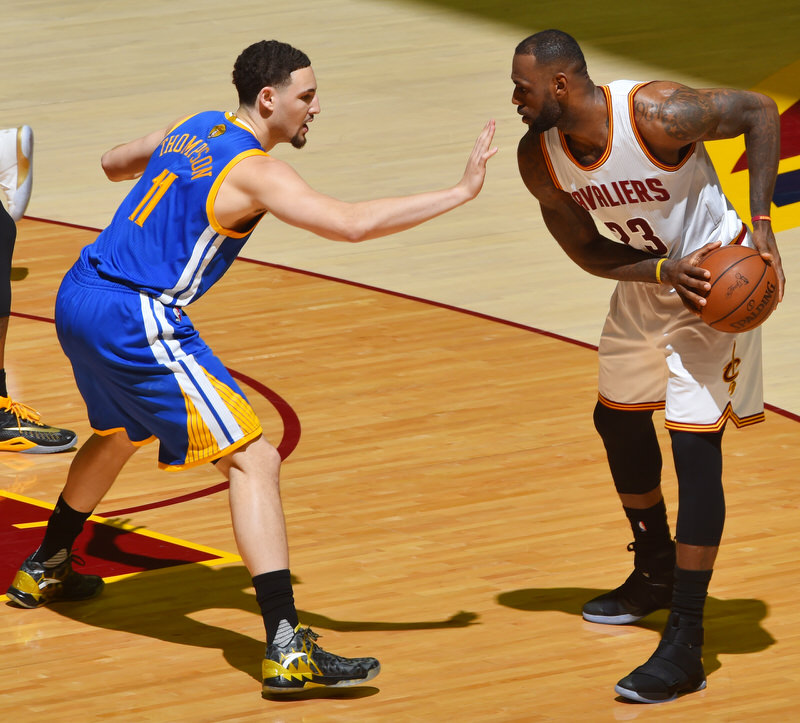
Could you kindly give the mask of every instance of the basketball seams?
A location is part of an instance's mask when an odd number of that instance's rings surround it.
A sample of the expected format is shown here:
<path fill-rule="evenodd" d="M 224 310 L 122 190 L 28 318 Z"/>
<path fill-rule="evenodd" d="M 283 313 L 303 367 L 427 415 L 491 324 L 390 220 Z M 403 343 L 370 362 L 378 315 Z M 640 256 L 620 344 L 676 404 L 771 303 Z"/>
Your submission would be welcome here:
<path fill-rule="evenodd" d="M 763 260 L 757 250 L 740 246 L 724 246 L 709 253 L 700 265 L 712 273 L 711 287 L 706 295 L 707 303 L 700 314 L 703 321 L 716 330 L 727 333 L 736 333 L 754 328 L 766 320 L 777 305 L 773 284 L 777 284 L 774 271 Z"/>
<path fill-rule="evenodd" d="M 735 266 L 755 256 L 761 256 L 754 249 L 753 253 L 735 260 L 727 267 L 718 274 L 716 279 L 712 282 L 710 292 L 718 282 L 722 280 L 726 273 Z M 705 260 L 707 260 L 714 256 L 714 254 L 723 249 L 729 247 L 723 247 L 710 253 Z"/>
<path fill-rule="evenodd" d="M 756 294 L 754 290 L 753 294 L 742 299 L 740 303 L 735 307 L 722 316 L 712 321 L 707 323 L 712 326 L 724 320 L 737 312 Z M 753 287 L 756 290 L 760 290 L 761 285 L 767 273 L 767 266 L 765 265 L 761 273 L 761 275 Z M 725 273 L 740 262 L 737 262 L 726 269 L 719 277 L 716 281 L 721 281 Z M 750 255 L 741 260 L 743 261 L 750 258 L 754 255 Z"/>

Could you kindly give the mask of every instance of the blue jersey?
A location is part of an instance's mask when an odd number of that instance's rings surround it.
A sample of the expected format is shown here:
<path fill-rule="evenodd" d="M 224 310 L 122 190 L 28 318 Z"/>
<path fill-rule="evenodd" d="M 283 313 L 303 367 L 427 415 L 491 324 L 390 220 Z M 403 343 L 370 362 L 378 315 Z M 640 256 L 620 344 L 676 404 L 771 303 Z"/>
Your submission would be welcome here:
<path fill-rule="evenodd" d="M 155 298 L 166 306 L 185 306 L 201 296 L 225 273 L 251 234 L 259 219 L 243 232 L 223 228 L 214 216 L 214 203 L 220 186 L 231 169 L 243 159 L 255 155 L 267 155 L 251 130 L 231 113 L 208 111 L 187 118 L 170 131 L 153 154 L 144 173 L 119 207 L 110 224 L 92 244 L 83 249 L 80 256 L 101 278 L 115 282 Z"/>

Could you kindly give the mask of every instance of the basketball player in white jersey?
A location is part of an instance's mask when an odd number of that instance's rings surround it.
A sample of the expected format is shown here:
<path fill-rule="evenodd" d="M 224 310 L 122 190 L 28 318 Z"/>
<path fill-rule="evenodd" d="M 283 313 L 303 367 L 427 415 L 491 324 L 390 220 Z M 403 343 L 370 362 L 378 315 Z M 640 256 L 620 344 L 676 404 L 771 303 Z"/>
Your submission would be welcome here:
<path fill-rule="evenodd" d="M 599 399 L 594 412 L 595 425 L 605 445 L 613 480 L 633 532 L 634 571 L 621 586 L 584 604 L 583 618 L 596 623 L 626 624 L 664 607 L 672 610 L 654 655 L 616 685 L 617 693 L 634 701 L 659 702 L 706 687 L 702 658 L 703 609 L 724 523 L 721 439 L 727 421 L 740 428 L 763 420 L 760 329 L 736 335 L 713 330 L 698 319 L 710 275 L 697 265 L 713 249 L 726 243 L 754 246 L 777 271 L 779 299 L 783 295 L 784 276 L 769 216 L 779 157 L 779 118 L 775 102 L 760 94 L 728 89 L 695 90 L 674 82 L 617 81 L 599 88 L 591 81 L 581 49 L 573 38 L 558 30 L 546 30 L 523 40 L 516 48 L 512 66 L 513 102 L 528 130 L 518 147 L 519 170 L 526 187 L 538 199 L 546 226 L 571 259 L 591 274 L 618 280 L 599 346 Z M 745 135 L 750 173 L 751 233 L 725 198 L 702 141 L 733 137 Z M 652 419 L 654 409 L 664 409 L 680 490 L 675 543 L 671 538 L 660 483 L 662 459 Z"/>

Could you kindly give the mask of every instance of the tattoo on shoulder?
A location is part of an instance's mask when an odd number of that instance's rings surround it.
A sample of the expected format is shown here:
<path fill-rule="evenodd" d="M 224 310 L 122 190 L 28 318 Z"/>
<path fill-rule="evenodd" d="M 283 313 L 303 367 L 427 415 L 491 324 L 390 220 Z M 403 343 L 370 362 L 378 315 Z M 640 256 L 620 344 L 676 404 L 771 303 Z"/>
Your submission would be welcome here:
<path fill-rule="evenodd" d="M 713 105 L 708 97 L 685 87 L 679 87 L 661 104 L 660 115 L 664 130 L 668 135 L 682 141 L 693 141 L 702 136 L 713 125 L 715 113 Z"/>
<path fill-rule="evenodd" d="M 634 103 L 634 113 L 636 120 L 651 121 L 659 119 L 661 105 L 657 103 L 647 100 L 640 100 L 636 99 Z"/>

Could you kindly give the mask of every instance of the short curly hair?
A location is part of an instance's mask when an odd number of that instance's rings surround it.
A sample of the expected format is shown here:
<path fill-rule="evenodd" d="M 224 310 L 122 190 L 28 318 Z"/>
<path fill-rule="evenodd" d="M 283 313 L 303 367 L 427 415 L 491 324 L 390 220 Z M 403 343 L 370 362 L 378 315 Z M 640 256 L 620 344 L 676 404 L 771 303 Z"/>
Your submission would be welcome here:
<path fill-rule="evenodd" d="M 261 89 L 268 86 L 279 87 L 289 83 L 291 73 L 299 69 L 308 67 L 312 64 L 306 54 L 288 44 L 274 40 L 263 40 L 246 47 L 235 61 L 231 80 L 237 89 L 240 105 L 254 105 Z"/>
<path fill-rule="evenodd" d="M 534 56 L 538 64 L 547 65 L 554 63 L 563 63 L 574 64 L 576 71 L 587 75 L 587 68 L 585 59 L 580 47 L 575 39 L 565 32 L 554 29 L 549 29 L 529 36 L 519 43 L 515 50 L 515 54 L 529 54 Z"/>

